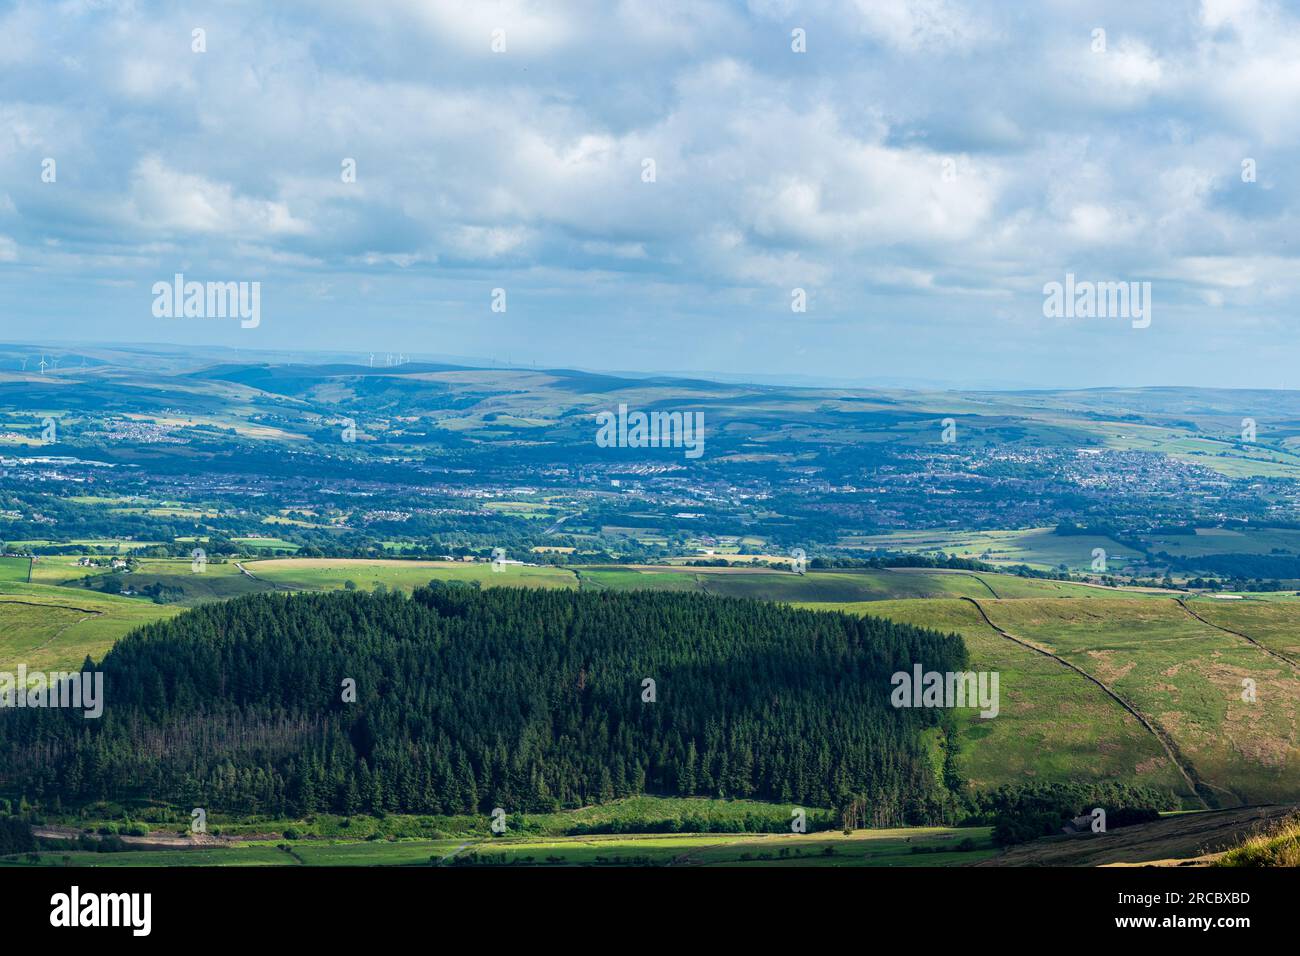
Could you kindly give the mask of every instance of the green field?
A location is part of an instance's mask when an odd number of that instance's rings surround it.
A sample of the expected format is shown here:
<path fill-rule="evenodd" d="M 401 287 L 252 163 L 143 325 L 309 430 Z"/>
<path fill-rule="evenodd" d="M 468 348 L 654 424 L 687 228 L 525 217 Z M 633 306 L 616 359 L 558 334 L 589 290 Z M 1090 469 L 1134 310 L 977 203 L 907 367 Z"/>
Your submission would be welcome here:
<path fill-rule="evenodd" d="M 967 866 L 996 854 L 987 828 L 908 828 L 902 829 L 800 834 L 628 834 L 573 837 L 414 840 L 387 842 L 294 841 L 233 843 L 227 846 L 169 850 L 138 850 L 112 853 L 54 850 L 42 851 L 38 864 L 48 866 L 127 867 L 208 866 L 422 866 L 561 865 L 565 866 L 642 865 L 703 866 L 715 865 L 846 866 Z M 13 857 L 0 860 L 0 865 L 31 865 L 29 860 Z M 968 849 L 957 849 L 966 840 Z"/>
<path fill-rule="evenodd" d="M 1213 625 L 1233 630 L 1294 661 L 1300 661 L 1300 618 L 1294 602 L 1249 600 L 1227 602 L 1213 599 L 1197 599 L 1187 603 L 1192 611 Z"/>
<path fill-rule="evenodd" d="M 809 571 L 801 576 L 790 571 L 742 568 L 702 568 L 675 566 L 639 566 L 611 568 L 578 569 L 583 588 L 645 589 L 683 591 L 699 591 L 716 595 L 796 602 L 845 603 L 907 599 L 1067 597 L 1085 599 L 1108 598 L 1139 599 L 1153 596 L 1146 591 L 1109 589 L 1083 584 L 992 573 L 925 569 L 905 569 Z"/>
<path fill-rule="evenodd" d="M 270 537 L 241 537 L 232 539 L 236 543 L 253 550 L 269 550 L 294 552 L 298 550 L 298 545 L 278 538 Z"/>
<path fill-rule="evenodd" d="M 1196 771 L 1225 805 L 1292 800 L 1300 787 L 1300 737 L 1296 710 L 1300 703 L 1300 678 L 1293 669 L 1239 638 L 1200 623 L 1173 601 L 982 601 L 992 621 L 1007 631 L 1053 651 L 1113 688 L 1172 738 Z M 1244 678 L 1257 682 L 1258 702 L 1249 703 L 1242 700 Z"/>
<path fill-rule="evenodd" d="M 1075 572 L 1090 572 L 1095 548 L 1106 550 L 1108 571 L 1121 572 L 1140 555 L 1111 538 L 1097 535 L 1058 535 L 1050 528 L 1008 531 L 902 531 L 876 535 L 846 537 L 839 542 L 841 546 L 919 552 L 939 551 L 952 556 L 980 560 L 995 566 L 1025 565 L 1038 570 L 1056 570 L 1062 565 Z"/>
<path fill-rule="evenodd" d="M 159 839 L 174 839 L 186 824 L 155 825 L 149 837 L 128 837 L 153 846 L 114 853 L 52 849 L 42 851 L 40 865 L 129 866 L 319 866 L 472 864 L 483 865 L 612 865 L 635 862 L 662 865 L 761 865 L 769 863 L 824 866 L 970 865 L 995 853 L 988 827 L 923 827 L 843 832 L 833 828 L 833 811 L 806 807 L 808 833 L 790 833 L 791 806 L 757 801 L 637 796 L 573 810 L 510 816 L 506 834 L 493 835 L 484 816 L 422 817 L 391 814 L 383 817 L 314 815 L 304 820 L 244 819 L 235 824 L 213 816 L 211 836 L 185 847 L 157 849 Z M 92 832 L 115 821 L 91 816 L 64 820 L 58 826 Z M 31 865 L 29 860 L 10 858 L 0 864 Z M 176 809 L 171 816 L 180 822 L 184 813 Z M 280 834 L 296 829 L 292 839 Z"/>
<path fill-rule="evenodd" d="M 1300 530 L 1294 529 L 1259 527 L 1246 530 L 1223 528 L 1200 528 L 1192 535 L 1149 535 L 1143 540 L 1153 552 L 1166 552 L 1175 557 L 1194 558 L 1223 553 L 1266 555 L 1277 552 L 1300 553 Z"/>
<path fill-rule="evenodd" d="M 0 583 L 0 667 L 25 663 L 30 670 L 55 670 L 79 667 L 87 655 L 97 660 L 120 638 L 140 625 L 179 613 L 181 608 L 156 605 L 142 600 L 99 594 L 95 592 L 39 585 Z"/>
<path fill-rule="evenodd" d="M 457 562 L 356 559 L 269 559 L 241 563 L 256 578 L 282 588 L 309 590 L 339 589 L 350 579 L 361 589 L 372 589 L 382 584 L 391 589 L 409 590 L 426 584 L 432 579 L 478 583 L 483 586 L 576 587 L 577 580 L 571 571 L 547 566 L 506 565 L 501 571 L 496 571 L 486 562 L 462 563 Z"/>
<path fill-rule="evenodd" d="M 11 582 L 28 583 L 31 577 L 32 569 L 32 562 L 31 558 L 11 555 L 1 555 L 0 560 L 0 582 Z"/>
<path fill-rule="evenodd" d="M 976 788 L 993 788 L 1030 782 L 1110 779 L 1157 786 L 1192 798 L 1181 777 L 1157 741 L 1107 695 L 1088 680 L 1044 656 L 1005 639 L 985 623 L 971 603 L 959 600 L 926 600 L 833 606 L 841 610 L 863 613 L 960 634 L 968 646 L 971 670 L 999 672 L 1000 712 L 996 718 L 983 719 L 973 712 L 964 713 L 958 766 Z"/>

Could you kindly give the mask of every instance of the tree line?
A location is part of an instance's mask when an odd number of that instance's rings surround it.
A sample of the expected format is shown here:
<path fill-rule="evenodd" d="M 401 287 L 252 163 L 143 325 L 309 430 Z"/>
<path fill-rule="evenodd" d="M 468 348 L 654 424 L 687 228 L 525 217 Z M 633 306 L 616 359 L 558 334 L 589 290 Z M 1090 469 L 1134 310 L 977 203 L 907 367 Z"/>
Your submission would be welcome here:
<path fill-rule="evenodd" d="M 963 670 L 967 653 L 959 637 L 877 619 L 695 594 L 490 588 L 434 582 L 410 596 L 352 591 L 305 595 L 260 594 L 200 607 L 127 635 L 103 659 L 106 707 L 101 720 L 84 720 L 79 712 L 15 708 L 0 714 L 0 791 L 66 806 L 102 800 L 162 801 L 234 814 L 427 813 L 546 812 L 638 794 L 758 798 L 805 806 L 843 808 L 865 825 L 923 824 L 952 820 L 956 799 L 921 739 L 927 727 L 951 731 L 951 714 L 941 709 L 894 709 L 889 703 L 890 675 L 919 663 L 927 670 Z"/>

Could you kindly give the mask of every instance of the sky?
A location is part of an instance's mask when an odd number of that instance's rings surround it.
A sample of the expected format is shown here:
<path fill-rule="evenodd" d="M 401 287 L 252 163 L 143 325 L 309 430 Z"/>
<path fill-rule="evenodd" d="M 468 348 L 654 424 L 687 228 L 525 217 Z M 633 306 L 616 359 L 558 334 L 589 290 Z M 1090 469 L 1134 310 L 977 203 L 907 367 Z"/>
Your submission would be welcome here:
<path fill-rule="evenodd" d="M 488 357 L 517 364 L 968 387 L 1159 385 L 1300 387 L 1300 272 L 1293 247 L 1300 201 L 1300 4 L 1244 0 L 1189 2 L 965 2 L 961 0 L 564 0 L 387 0 L 200 4 L 49 0 L 0 4 L 0 340 L 36 343 L 154 343 Z M 259 283 L 260 315 L 254 328 L 232 318 L 156 315 L 154 284 L 186 281 Z M 1149 325 L 1122 317 L 1045 315 L 1045 285 L 1077 281 L 1149 284 Z"/>

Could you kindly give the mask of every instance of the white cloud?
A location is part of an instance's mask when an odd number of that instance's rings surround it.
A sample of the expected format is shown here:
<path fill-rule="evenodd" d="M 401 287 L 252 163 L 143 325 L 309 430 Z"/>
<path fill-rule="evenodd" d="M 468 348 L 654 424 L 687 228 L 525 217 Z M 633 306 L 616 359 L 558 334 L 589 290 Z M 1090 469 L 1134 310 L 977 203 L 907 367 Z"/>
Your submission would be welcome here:
<path fill-rule="evenodd" d="M 590 255 L 633 260 L 647 258 L 647 251 L 643 242 L 622 242 L 588 241 L 582 243 L 581 248 Z"/>
<path fill-rule="evenodd" d="M 1200 16 L 1201 22 L 1206 29 L 1213 31 L 1223 26 L 1228 25 L 1238 29 L 1249 26 L 1260 13 L 1260 4 L 1255 0 L 1202 0 Z"/>
<path fill-rule="evenodd" d="M 308 232 L 307 225 L 294 217 L 283 203 L 238 196 L 230 185 L 214 182 L 199 175 L 180 172 L 170 168 L 158 156 L 150 155 L 140 159 L 132 175 L 130 209 L 139 225 L 152 230 L 218 234 L 231 237 L 244 236 L 278 236 L 300 235 Z"/>
<path fill-rule="evenodd" d="M 547 53 L 571 43 L 579 31 L 575 15 L 580 16 L 582 11 L 572 5 L 542 2 L 538 0 L 375 0 L 371 7 L 392 10 L 421 25 L 433 36 L 441 40 L 449 38 L 472 55 L 492 56 L 492 35 L 494 30 L 504 30 L 506 53 L 527 56 Z"/>
<path fill-rule="evenodd" d="M 938 322 L 977 322 L 995 296 L 1002 317 L 1016 314 L 1014 299 L 1065 273 L 1161 277 L 1189 307 L 1213 306 L 1232 319 L 1245 302 L 1282 302 L 1300 213 L 1290 171 L 1300 162 L 1300 22 L 1287 4 L 1208 0 L 1184 18 L 1162 17 L 1134 4 L 1121 17 L 1063 3 L 1017 8 L 952 0 L 667 0 L 663 3 L 409 0 L 331 1 L 307 18 L 295 4 L 269 22 L 241 4 L 217 6 L 207 17 L 209 54 L 189 52 L 190 15 L 128 4 L 17 5 L 0 19 L 0 106 L 1 258 L 29 262 L 57 278 L 101 270 L 101 280 L 189 261 L 257 261 L 269 272 L 320 271 L 340 308 L 366 294 L 456 304 L 475 265 L 529 282 L 559 313 L 584 300 L 593 313 L 634 313 L 626 288 L 653 290 L 654 316 L 701 312 L 700 303 L 777 302 L 772 289 L 817 288 L 819 310 L 857 312 L 865 295 L 897 296 Z M 58 157 L 59 184 L 40 183 L 39 159 Z M 1110 28 L 1107 54 L 1089 51 L 1091 28 Z M 790 52 L 789 30 L 808 28 L 809 54 Z M 1241 158 L 1259 160 L 1259 183 L 1240 183 Z M 490 31 L 505 28 L 509 53 L 490 54 Z M 358 159 L 357 183 L 339 181 L 342 158 Z M 657 182 L 641 181 L 644 158 L 656 160 Z"/>
<path fill-rule="evenodd" d="M 460 254 L 472 259 L 492 259 L 517 250 L 529 240 L 530 231 L 522 227 L 502 227 L 460 226 L 449 238 L 450 245 Z"/>
<path fill-rule="evenodd" d="M 858 26 L 869 35 L 904 51 L 963 49 L 970 47 L 984 37 L 987 32 L 966 9 L 948 0 L 852 0 L 852 11 L 856 14 Z"/>

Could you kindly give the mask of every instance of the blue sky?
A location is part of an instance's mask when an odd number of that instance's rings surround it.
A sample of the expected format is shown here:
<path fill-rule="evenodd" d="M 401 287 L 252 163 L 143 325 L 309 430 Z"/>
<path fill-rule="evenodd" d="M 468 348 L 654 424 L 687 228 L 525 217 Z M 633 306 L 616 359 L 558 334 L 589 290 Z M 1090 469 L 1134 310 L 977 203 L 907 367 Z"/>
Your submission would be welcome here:
<path fill-rule="evenodd" d="M 440 0 L 196 5 L 57 1 L 0 5 L 0 338 L 38 343 L 154 342 L 483 356 L 548 365 L 984 385 L 1083 386 L 1146 384 L 1300 387 L 1296 170 L 1300 168 L 1300 9 L 1253 0 L 991 3 L 950 0 L 658 0 L 651 2 Z M 197 281 L 260 281 L 263 318 L 255 329 L 219 319 L 153 317 L 151 286 L 180 272 Z M 1152 325 L 1139 330 L 1123 320 L 1043 317 L 1043 286 L 1070 272 L 1082 280 L 1152 283 Z M 791 312 L 792 289 L 806 289 L 808 311 Z M 506 312 L 490 311 L 494 288 L 506 289 Z M 806 53 L 792 51 L 792 30 L 805 31 Z M 356 160 L 356 182 L 343 182 L 342 163 Z M 202 28 L 207 52 L 194 52 L 194 29 Z M 644 160 L 655 160 L 655 182 L 643 181 Z"/>

